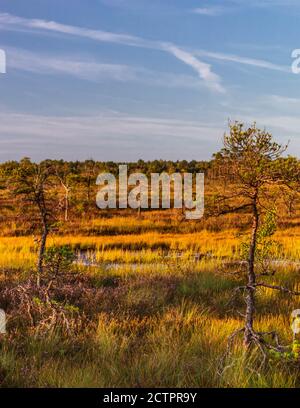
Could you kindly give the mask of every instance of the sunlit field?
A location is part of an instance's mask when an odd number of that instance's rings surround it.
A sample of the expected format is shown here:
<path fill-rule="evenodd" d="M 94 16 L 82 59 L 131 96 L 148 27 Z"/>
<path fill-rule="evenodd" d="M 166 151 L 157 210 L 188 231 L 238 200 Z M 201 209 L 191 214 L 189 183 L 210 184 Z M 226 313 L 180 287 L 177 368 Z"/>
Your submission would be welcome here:
<path fill-rule="evenodd" d="M 100 225 L 106 232 L 102 232 L 102 236 L 94 235 L 50 235 L 47 246 L 70 246 L 78 256 L 78 265 L 84 263 L 86 267 L 90 263 L 94 266 L 107 265 L 111 263 L 124 264 L 151 264 L 159 262 L 167 264 L 171 262 L 181 262 L 210 263 L 234 260 L 238 261 L 240 257 L 239 249 L 242 241 L 246 239 L 248 235 L 247 230 L 241 231 L 237 229 L 227 229 L 217 232 L 207 231 L 206 229 L 188 233 L 184 228 L 183 232 L 164 233 L 159 230 L 160 222 L 151 224 L 147 221 L 127 217 L 115 219 L 111 219 L 91 222 L 91 232 L 94 225 Z M 0 267 L 5 269 L 32 268 L 36 260 L 37 247 L 32 236 L 2 237 L 0 239 Z M 297 261 L 300 257 L 300 227 L 296 228 L 281 229 L 274 234 L 274 239 L 280 244 L 274 256 L 276 261 Z M 143 229 L 146 223 L 152 231 L 143 233 L 129 233 L 128 228 Z M 114 235 L 108 233 L 110 226 L 118 226 L 119 233 Z"/>
<path fill-rule="evenodd" d="M 246 356 L 242 343 L 242 336 L 237 336 L 228 352 L 228 337 L 243 325 L 244 300 L 241 293 L 235 293 L 234 289 L 243 284 L 245 272 L 239 249 L 242 241 L 248 236 L 248 230 L 228 227 L 219 232 L 217 222 L 214 228 L 178 222 L 174 217 L 155 212 L 139 217 L 130 215 L 90 220 L 90 231 L 82 222 L 80 234 L 52 233 L 49 237 L 47 246 L 69 246 L 75 254 L 70 274 L 50 290 L 57 303 L 63 304 L 69 320 L 68 324 L 51 325 L 51 320 L 38 298 L 34 300 L 37 310 L 26 311 L 27 300 L 20 306 L 21 294 L 7 291 L 16 282 L 26 281 L 36 266 L 37 246 L 32 235 L 0 237 L 1 301 L 8 302 L 8 335 L 1 340 L 0 375 L 2 386 L 47 387 L 158 387 L 299 387 L 299 372 L 296 364 L 271 358 L 267 364 L 261 365 L 262 357 L 258 349 Z M 255 327 L 259 331 L 277 331 L 283 344 L 290 345 L 292 341 L 289 318 L 290 312 L 300 306 L 298 299 L 262 287 L 258 292 Z M 279 228 L 274 238 L 281 244 L 274 258 L 274 276 L 268 278 L 269 283 L 281 284 L 295 290 L 299 290 L 300 227 Z M 29 323 L 38 311 L 46 314 L 45 319 L 35 324 Z M 100 228 L 102 233 L 94 232 Z"/>

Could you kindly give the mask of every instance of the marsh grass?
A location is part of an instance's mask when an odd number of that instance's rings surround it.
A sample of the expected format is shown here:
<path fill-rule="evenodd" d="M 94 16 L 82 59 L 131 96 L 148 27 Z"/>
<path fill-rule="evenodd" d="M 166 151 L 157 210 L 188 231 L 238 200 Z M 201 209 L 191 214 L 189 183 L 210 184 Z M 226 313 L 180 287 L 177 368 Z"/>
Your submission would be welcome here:
<path fill-rule="evenodd" d="M 68 246 L 88 259 L 94 260 L 93 264 L 74 263 L 72 280 L 63 282 L 52 293 L 53 299 L 78 310 L 84 324 L 70 335 L 58 329 L 45 336 L 35 327 L 25 324 L 18 326 L 13 319 L 21 306 L 17 304 L 9 311 L 8 335 L 0 337 L 0 383 L 2 387 L 122 387 L 299 387 L 299 368 L 280 360 L 270 361 L 262 368 L 260 351 L 254 350 L 251 356 L 245 356 L 241 337 L 237 337 L 230 353 L 224 358 L 227 347 L 227 339 L 235 330 L 243 326 L 241 314 L 245 306 L 242 293 L 233 296 L 234 288 L 244 283 L 245 271 L 239 261 L 240 234 L 234 227 L 222 231 L 201 229 L 196 225 L 183 226 L 176 230 L 177 220 L 170 223 L 163 218 L 156 220 L 150 212 L 147 220 L 109 218 L 92 222 L 90 228 L 101 232 L 101 236 L 51 235 L 48 245 Z M 28 280 L 35 266 L 37 249 L 31 236 L 0 237 L 0 285 L 17 285 Z M 292 340 L 289 318 L 291 311 L 300 307 L 300 300 L 261 287 L 257 292 L 256 329 L 263 331 L 277 331 L 283 344 L 289 345 Z M 299 265 L 289 261 L 298 261 L 300 253 L 300 231 L 296 228 L 277 232 L 276 238 L 282 245 L 276 256 L 281 262 L 274 266 L 275 276 L 258 278 L 271 283 L 281 284 L 299 291 Z"/>
<path fill-rule="evenodd" d="M 211 257 L 216 262 L 223 259 L 232 260 L 239 260 L 239 250 L 241 242 L 241 237 L 235 229 L 221 232 L 209 232 L 204 230 L 196 233 L 183 233 L 161 234 L 157 232 L 127 235 L 105 236 L 51 236 L 48 242 L 49 246 L 55 245 L 60 246 L 68 245 L 76 252 L 82 252 L 94 259 L 99 263 L 147 263 L 151 264 L 162 261 L 171 262 L 179 258 L 183 261 L 191 261 L 205 258 L 207 262 Z M 33 267 L 36 261 L 37 246 L 31 237 L 0 237 L 0 270 L 8 269 L 27 270 Z M 300 257 L 300 231 L 296 229 L 281 231 L 276 234 L 275 238 L 281 245 L 274 257 L 281 260 L 298 261 Z"/>
<path fill-rule="evenodd" d="M 158 315 L 141 318 L 127 316 L 121 319 L 103 313 L 99 315 L 97 325 L 82 335 L 72 339 L 65 339 L 54 335 L 50 338 L 21 338 L 18 343 L 2 342 L 0 362 L 1 366 L 2 386 L 91 387 L 155 387 L 159 386 L 170 387 L 294 387 L 298 385 L 299 377 L 298 369 L 287 365 L 279 361 L 270 362 L 264 368 L 260 367 L 260 354 L 254 351 L 250 358 L 245 355 L 239 338 L 223 365 L 220 365 L 227 346 L 226 339 L 242 323 L 237 319 L 228 317 L 223 319 L 214 318 L 210 312 L 192 302 L 185 300 L 178 305 L 169 307 Z M 275 325 L 279 329 L 285 329 L 284 321 L 277 318 L 263 318 L 258 325 L 271 327 Z"/>

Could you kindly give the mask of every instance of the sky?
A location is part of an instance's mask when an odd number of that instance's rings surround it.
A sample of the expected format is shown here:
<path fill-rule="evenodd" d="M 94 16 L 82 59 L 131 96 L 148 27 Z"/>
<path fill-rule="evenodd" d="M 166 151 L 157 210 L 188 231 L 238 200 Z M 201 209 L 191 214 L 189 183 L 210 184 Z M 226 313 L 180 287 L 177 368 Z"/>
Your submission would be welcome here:
<path fill-rule="evenodd" d="M 273 133 L 275 139 L 281 143 L 289 143 L 288 154 L 300 156 L 300 76 L 292 72 L 292 51 L 300 48 L 300 0 L 36 0 L 0 0 L 0 49 L 6 53 L 6 73 L 0 73 L 0 161 L 14 160 L 29 157 L 36 161 L 47 159 L 82 160 L 86 159 L 128 161 L 160 159 L 177 160 L 206 160 L 222 147 L 223 134 L 228 128 L 228 122 L 236 120 L 249 124 L 253 122 Z"/>

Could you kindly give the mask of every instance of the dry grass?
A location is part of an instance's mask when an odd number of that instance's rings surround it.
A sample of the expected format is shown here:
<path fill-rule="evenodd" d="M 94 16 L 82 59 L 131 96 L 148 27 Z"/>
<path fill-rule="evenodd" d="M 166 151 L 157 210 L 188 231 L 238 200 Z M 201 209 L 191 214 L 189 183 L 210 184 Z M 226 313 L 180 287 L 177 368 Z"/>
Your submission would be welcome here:
<path fill-rule="evenodd" d="M 98 262 L 115 263 L 154 263 L 164 260 L 168 257 L 172 259 L 180 257 L 186 261 L 195 258 L 200 259 L 204 257 L 217 259 L 238 259 L 241 236 L 236 230 L 227 230 L 223 232 L 209 232 L 205 230 L 196 233 L 174 234 L 162 234 L 157 232 L 129 235 L 103 236 L 51 236 L 47 245 L 68 245 L 76 251 L 87 251 L 87 255 L 93 255 Z M 0 237 L 0 268 L 27 269 L 33 267 L 36 257 L 37 246 L 35 245 L 32 237 Z M 275 256 L 279 259 L 296 260 L 300 259 L 300 228 L 276 232 L 275 239 L 282 245 Z"/>
<path fill-rule="evenodd" d="M 150 213 L 148 220 L 136 220 L 133 216 L 93 221 L 90 227 L 110 234 L 98 236 L 51 235 L 48 245 L 68 245 L 95 263 L 90 266 L 74 265 L 73 272 L 80 275 L 73 275 L 51 289 L 51 297 L 62 310 L 76 310 L 81 323 L 71 334 L 55 328 L 50 335 L 41 335 L 38 318 L 33 326 L 23 318 L 21 301 L 6 305 L 9 314 L 8 335 L 0 339 L 0 382 L 2 386 L 47 387 L 149 387 L 153 386 L 192 387 L 299 387 L 299 369 L 280 360 L 271 361 L 264 367 L 260 367 L 261 356 L 258 351 L 246 357 L 239 337 L 226 361 L 222 359 L 226 350 L 228 336 L 243 324 L 240 314 L 244 308 L 243 296 L 233 297 L 233 289 L 244 281 L 244 270 L 236 261 L 239 257 L 239 247 L 242 237 L 234 227 L 221 231 L 204 230 L 191 225 L 172 232 L 166 228 L 168 222 L 163 219 L 157 220 Z M 0 255 L 1 285 L 14 287 L 26 283 L 34 268 L 37 249 L 31 236 L 0 237 Z M 299 300 L 267 289 L 260 289 L 257 298 L 256 329 L 264 331 L 277 330 L 284 344 L 290 344 L 292 339 L 289 324 L 289 315 L 292 310 L 300 307 Z M 275 237 L 282 245 L 276 257 L 283 260 L 300 260 L 300 228 L 280 230 Z M 284 284 L 292 289 L 299 290 L 299 265 L 287 262 L 276 265 L 276 274 L 267 282 Z M 110 235 L 113 230 L 118 235 Z M 0 300 L 4 304 L 4 294 Z"/>

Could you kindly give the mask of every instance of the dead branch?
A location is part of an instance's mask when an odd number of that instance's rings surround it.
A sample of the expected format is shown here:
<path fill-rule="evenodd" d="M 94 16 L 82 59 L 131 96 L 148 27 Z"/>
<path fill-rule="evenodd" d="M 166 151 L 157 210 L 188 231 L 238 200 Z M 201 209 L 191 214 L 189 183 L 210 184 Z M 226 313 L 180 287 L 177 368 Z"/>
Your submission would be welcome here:
<path fill-rule="evenodd" d="M 295 296 L 300 296 L 300 292 L 296 291 L 294 291 L 285 287 L 281 286 L 266 284 L 268 283 L 260 282 L 262 283 L 257 283 L 253 286 L 258 287 L 263 287 L 268 288 L 274 290 L 281 291 L 281 292 L 289 294 Z"/>

